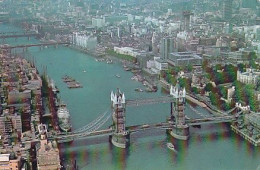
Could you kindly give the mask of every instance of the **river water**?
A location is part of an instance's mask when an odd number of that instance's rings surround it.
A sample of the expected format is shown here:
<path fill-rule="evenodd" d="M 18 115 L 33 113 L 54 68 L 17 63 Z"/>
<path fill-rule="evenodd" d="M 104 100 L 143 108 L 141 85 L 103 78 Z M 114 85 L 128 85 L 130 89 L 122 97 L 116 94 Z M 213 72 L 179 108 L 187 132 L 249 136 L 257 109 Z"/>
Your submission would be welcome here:
<path fill-rule="evenodd" d="M 260 149 L 253 146 L 231 131 L 228 124 L 216 124 L 214 125 L 204 125 L 200 128 L 190 128 L 191 138 L 186 142 L 176 140 L 167 135 L 164 130 L 159 130 L 142 132 L 131 135 L 131 140 L 130 147 L 125 150 L 113 147 L 108 141 L 108 137 L 93 138 L 76 141 L 69 145 L 63 145 L 61 150 L 66 160 L 76 159 L 79 169 L 85 169 L 112 170 L 116 169 L 143 170 L 155 170 L 159 169 L 166 170 L 170 169 L 209 170 L 235 169 L 238 170 L 253 170 L 260 169 Z M 33 56 L 36 62 L 38 69 L 42 72 L 42 68 L 46 66 L 48 75 L 53 79 L 60 90 L 60 98 L 67 104 L 70 111 L 73 129 L 79 128 L 87 124 L 104 112 L 110 108 L 110 92 L 119 88 L 124 92 L 127 99 L 148 98 L 156 97 L 164 95 L 159 89 L 157 93 L 134 92 L 135 87 L 142 88 L 142 84 L 138 82 L 131 80 L 132 73 L 124 71 L 122 67 L 119 63 L 109 64 L 98 62 L 91 56 L 66 47 L 62 47 L 56 48 L 52 47 L 41 50 L 37 47 L 33 47 L 28 50 L 28 56 Z M 126 121 L 127 125 L 132 125 L 161 122 L 166 120 L 170 113 L 170 104 L 160 104 L 154 105 L 126 108 Z M 61 79 L 66 74 L 73 77 L 83 85 L 83 88 L 77 89 L 68 89 Z M 21 38 L 16 41 L 11 39 L 3 43 L 17 44 L 39 42 L 38 40 L 32 39 L 29 41 L 25 38 Z M 8 25 L 0 25 L 0 32 L 23 31 L 16 27 Z M 185 113 L 190 117 L 200 117 L 191 110 L 187 103 Z M 167 148 L 166 143 L 171 142 L 175 144 L 177 153 L 173 152 Z M 194 106 L 198 110 L 206 116 L 210 116 L 208 112 L 202 108 Z M 105 129 L 113 122 L 110 120 L 101 128 Z M 120 74 L 121 78 L 117 78 L 115 74 Z"/>

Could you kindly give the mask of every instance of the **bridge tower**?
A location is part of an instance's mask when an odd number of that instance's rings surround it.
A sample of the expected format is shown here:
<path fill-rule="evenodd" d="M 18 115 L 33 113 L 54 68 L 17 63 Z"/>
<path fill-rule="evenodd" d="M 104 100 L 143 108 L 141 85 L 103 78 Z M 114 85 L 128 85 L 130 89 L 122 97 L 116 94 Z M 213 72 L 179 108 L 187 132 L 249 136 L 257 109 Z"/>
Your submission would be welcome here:
<path fill-rule="evenodd" d="M 114 130 L 114 132 L 112 136 L 110 138 L 113 145 L 120 148 L 126 148 L 129 144 L 129 133 L 130 132 L 126 131 L 125 124 L 125 105 L 126 107 L 125 96 L 123 92 L 122 94 L 118 88 L 118 91 L 114 93 L 113 92 L 112 90 L 111 95 L 111 102 L 113 111 L 112 114 L 113 125 L 112 126 Z"/>
<path fill-rule="evenodd" d="M 185 110 L 185 100 L 186 92 L 185 88 L 183 89 L 180 88 L 178 84 L 175 87 L 171 86 L 170 93 L 171 96 L 173 96 L 173 102 L 171 102 L 171 120 L 174 124 L 172 130 L 170 130 L 170 134 L 175 138 L 183 140 L 187 140 L 189 136 L 189 126 L 186 124 L 185 119 L 184 108 Z"/>

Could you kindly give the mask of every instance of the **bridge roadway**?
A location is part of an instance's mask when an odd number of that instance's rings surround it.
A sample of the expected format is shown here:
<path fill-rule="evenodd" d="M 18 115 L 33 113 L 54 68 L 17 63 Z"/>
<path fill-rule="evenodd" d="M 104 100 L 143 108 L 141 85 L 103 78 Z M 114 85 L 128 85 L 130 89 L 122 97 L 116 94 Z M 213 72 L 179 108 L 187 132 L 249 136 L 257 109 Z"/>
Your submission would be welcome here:
<path fill-rule="evenodd" d="M 111 128 L 108 129 L 100 130 L 88 133 L 68 133 L 67 135 L 55 136 L 50 136 L 49 139 L 55 139 L 59 142 L 57 143 L 61 143 L 75 140 L 76 139 L 81 139 L 89 137 L 105 136 L 110 135 L 115 131 Z"/>
<path fill-rule="evenodd" d="M 0 34 L 0 39 L 13 38 L 26 37 L 30 37 L 40 35 L 36 33 L 25 33 L 23 34 Z"/>
<path fill-rule="evenodd" d="M 141 99 L 131 100 L 126 100 L 126 106 L 138 106 L 150 104 L 168 103 L 172 102 L 173 101 L 173 97 L 169 95 L 170 96 L 166 96 L 154 98 Z"/>
<path fill-rule="evenodd" d="M 7 49 L 22 48 L 34 47 L 39 46 L 49 46 L 53 45 L 51 46 L 60 45 L 68 45 L 71 43 L 67 42 L 52 42 L 50 43 L 46 43 L 32 44 L 22 45 L 8 46 L 1 46 L 0 48 L 3 49 Z"/>
<path fill-rule="evenodd" d="M 112 135 L 114 131 L 114 129 L 110 128 L 109 129 L 94 131 L 80 132 L 76 133 L 70 132 L 66 134 L 57 134 L 56 136 L 52 136 L 48 137 L 51 139 L 55 139 L 60 143 L 71 141 L 79 139 L 83 139 L 89 137 L 94 137 L 108 135 Z M 213 117 L 197 119 L 187 119 L 186 122 L 189 126 L 218 123 L 231 122 L 236 120 L 236 115 L 232 115 L 234 116 L 229 116 Z M 168 121 L 170 122 L 163 122 L 152 124 L 146 124 L 130 126 L 126 127 L 126 130 L 130 132 L 128 133 L 133 133 L 145 130 L 153 129 L 157 128 L 162 129 L 172 129 L 172 127 L 176 125 L 174 122 Z"/>

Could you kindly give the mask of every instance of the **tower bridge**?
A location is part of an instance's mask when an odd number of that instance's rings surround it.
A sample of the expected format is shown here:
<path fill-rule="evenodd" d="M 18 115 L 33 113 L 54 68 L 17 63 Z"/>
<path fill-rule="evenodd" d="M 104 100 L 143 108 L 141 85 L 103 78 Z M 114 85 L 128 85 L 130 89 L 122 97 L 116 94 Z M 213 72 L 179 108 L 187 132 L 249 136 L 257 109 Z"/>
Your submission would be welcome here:
<path fill-rule="evenodd" d="M 216 123 L 231 122 L 237 122 L 242 112 L 236 107 L 227 112 L 223 113 L 223 116 L 219 116 L 203 117 L 194 119 L 185 117 L 185 99 L 186 93 L 185 88 L 181 89 L 178 85 L 174 87 L 171 87 L 169 96 L 147 99 L 126 100 L 125 95 L 119 90 L 116 92 L 111 92 L 111 102 L 112 114 L 108 111 L 104 112 L 98 117 L 90 123 L 72 132 L 62 133 L 55 134 L 49 135 L 49 139 L 57 140 L 58 143 L 61 143 L 81 139 L 92 137 L 105 136 L 109 136 L 111 143 L 117 147 L 124 148 L 128 147 L 130 143 L 130 133 L 136 133 L 140 131 L 155 129 L 165 129 L 173 137 L 177 139 L 183 140 L 187 140 L 189 137 L 189 127 L 195 125 L 199 125 Z M 161 103 L 170 103 L 170 117 L 164 122 L 160 122 L 151 124 L 147 124 L 135 125 L 126 127 L 126 106 L 132 107 L 150 104 L 158 104 Z M 108 129 L 99 130 L 109 119 L 110 121 L 112 117 L 112 124 Z M 197 114 L 202 114 L 193 108 L 190 108 Z M 236 111 L 236 115 L 232 113 Z"/>

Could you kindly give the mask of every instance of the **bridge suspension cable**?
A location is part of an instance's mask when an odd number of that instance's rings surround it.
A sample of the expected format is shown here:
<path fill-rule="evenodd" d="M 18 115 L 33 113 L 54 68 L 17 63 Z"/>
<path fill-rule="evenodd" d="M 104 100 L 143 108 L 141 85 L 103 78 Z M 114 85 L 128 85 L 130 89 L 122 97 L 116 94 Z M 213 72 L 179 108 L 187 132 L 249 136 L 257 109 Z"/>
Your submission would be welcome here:
<path fill-rule="evenodd" d="M 64 135 L 60 135 L 56 136 L 56 139 L 62 139 L 69 138 L 73 138 L 73 139 L 87 136 L 91 134 L 92 133 L 93 133 L 101 127 L 108 121 L 111 116 L 110 114 L 106 117 L 104 117 L 106 118 L 102 120 L 98 123 L 97 123 L 91 128 L 85 131 L 83 131 L 76 133 L 72 133 Z"/>
<path fill-rule="evenodd" d="M 190 105 L 189 104 L 190 109 L 196 113 L 197 114 L 205 118 L 209 117 L 201 113 L 193 107 Z"/>
<path fill-rule="evenodd" d="M 100 121 L 103 119 L 101 118 L 103 118 L 109 113 L 108 110 L 105 112 L 97 118 L 90 123 L 72 132 L 75 133 L 79 133 L 83 131 L 85 131 L 91 128 Z"/>

